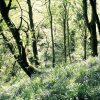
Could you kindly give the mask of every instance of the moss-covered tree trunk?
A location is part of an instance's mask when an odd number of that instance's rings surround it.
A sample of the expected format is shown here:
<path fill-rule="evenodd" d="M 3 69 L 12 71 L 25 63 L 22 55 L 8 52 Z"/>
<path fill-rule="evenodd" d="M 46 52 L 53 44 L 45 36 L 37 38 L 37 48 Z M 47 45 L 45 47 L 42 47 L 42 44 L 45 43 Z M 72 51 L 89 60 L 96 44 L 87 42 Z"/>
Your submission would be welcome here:
<path fill-rule="evenodd" d="M 30 30 L 33 36 L 32 37 L 32 45 L 34 57 L 35 64 L 36 68 L 39 64 L 38 57 L 37 45 L 37 42 L 35 34 L 34 24 L 33 19 L 33 15 L 32 11 L 31 0 L 27 0 L 28 7 L 29 13 L 28 11 L 30 25 Z"/>

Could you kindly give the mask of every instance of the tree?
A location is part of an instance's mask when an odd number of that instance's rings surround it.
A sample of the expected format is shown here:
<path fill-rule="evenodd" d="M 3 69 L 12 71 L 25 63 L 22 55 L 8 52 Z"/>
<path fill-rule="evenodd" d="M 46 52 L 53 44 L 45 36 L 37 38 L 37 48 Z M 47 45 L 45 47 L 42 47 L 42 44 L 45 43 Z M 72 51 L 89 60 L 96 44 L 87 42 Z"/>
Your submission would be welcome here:
<path fill-rule="evenodd" d="M 63 18 L 63 28 L 64 40 L 64 54 L 65 64 L 67 60 L 67 54 L 66 49 L 67 47 L 66 44 L 67 46 L 66 41 L 66 34 L 67 28 L 66 27 L 66 23 L 68 19 L 66 18 L 67 16 L 67 2 L 65 1 L 63 1 L 63 13 L 64 11 Z"/>
<path fill-rule="evenodd" d="M 32 38 L 33 38 L 32 41 L 33 52 L 34 56 L 35 64 L 36 67 L 39 65 L 38 58 L 37 44 L 37 40 L 36 39 L 34 26 L 33 17 L 32 8 L 31 4 L 31 0 L 27 0 L 28 7 L 29 11 L 28 15 L 29 15 L 30 26 L 30 30 L 33 35 Z"/>
<path fill-rule="evenodd" d="M 87 29 L 85 25 L 84 27 L 84 31 L 85 29 L 84 36 L 84 58 L 86 61 L 87 55 Z"/>
<path fill-rule="evenodd" d="M 100 34 L 100 23 L 96 9 L 96 0 L 88 0 L 90 1 L 91 9 L 92 7 L 91 12 L 92 12 L 91 17 L 91 21 L 89 22 L 87 11 L 88 7 L 87 6 L 87 0 L 83 0 L 83 16 L 84 14 L 85 23 L 87 27 L 90 32 L 91 38 L 90 39 L 91 43 L 92 55 L 93 56 L 98 56 L 97 43 L 97 37 L 96 24 L 97 24 L 99 32 Z"/>
<path fill-rule="evenodd" d="M 52 66 L 55 67 L 55 53 L 54 44 L 54 40 L 53 27 L 53 18 L 51 10 L 51 0 L 49 0 L 48 11 L 49 9 L 50 22 L 51 34 L 52 46 Z"/>
<path fill-rule="evenodd" d="M 64 0 L 63 3 L 64 14 L 63 17 L 63 25 L 64 39 L 64 52 L 65 64 L 67 59 L 67 54 L 66 49 L 67 47 L 68 55 L 70 62 L 71 62 L 70 49 L 70 38 L 69 25 L 69 8 L 67 7 L 69 7 L 68 3 L 69 5 L 68 1 Z M 67 38 L 67 39 L 66 40 L 66 38 Z M 68 44 L 68 45 L 67 46 L 67 44 Z"/>
<path fill-rule="evenodd" d="M 12 0 L 9 0 L 9 2 L 8 6 L 6 6 L 6 2 L 4 0 L 0 0 L 0 11 L 2 12 L 0 12 L 5 22 L 12 34 L 14 39 L 15 39 L 16 44 L 18 49 L 18 56 L 15 52 L 15 47 L 14 49 L 13 44 L 9 43 L 8 39 L 7 38 L 3 33 L 2 31 L 2 34 L 3 38 L 6 42 L 8 46 L 8 47 L 16 60 L 21 67 L 29 77 L 31 77 L 33 73 L 40 73 L 38 70 L 30 65 L 29 64 L 27 60 L 27 56 L 25 50 L 25 46 L 24 48 L 23 43 L 20 37 L 20 33 L 18 28 L 16 28 L 15 24 L 12 22 L 9 16 L 10 7 L 11 7 Z"/>

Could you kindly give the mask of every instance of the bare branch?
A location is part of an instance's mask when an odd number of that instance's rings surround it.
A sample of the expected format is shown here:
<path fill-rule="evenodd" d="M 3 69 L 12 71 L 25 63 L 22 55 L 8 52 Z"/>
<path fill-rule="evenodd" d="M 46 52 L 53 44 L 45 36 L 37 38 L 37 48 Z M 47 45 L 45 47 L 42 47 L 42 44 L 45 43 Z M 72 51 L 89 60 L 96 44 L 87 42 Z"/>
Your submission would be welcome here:
<path fill-rule="evenodd" d="M 21 19 L 20 24 L 18 28 L 19 31 L 22 25 L 22 21 L 23 11 L 20 4 L 18 0 L 16 0 L 20 8 L 21 12 L 21 18 L 20 16 Z"/>

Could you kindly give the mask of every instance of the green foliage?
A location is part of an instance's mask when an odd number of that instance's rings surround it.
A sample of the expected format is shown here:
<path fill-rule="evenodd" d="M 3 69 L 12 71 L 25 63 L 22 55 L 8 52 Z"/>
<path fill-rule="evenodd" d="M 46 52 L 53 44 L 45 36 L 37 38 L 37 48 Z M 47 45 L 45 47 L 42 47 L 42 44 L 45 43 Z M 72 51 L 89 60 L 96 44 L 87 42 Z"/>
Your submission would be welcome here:
<path fill-rule="evenodd" d="M 80 61 L 79 63 L 75 63 L 66 65 L 62 64 L 60 65 L 56 65 L 59 66 L 55 68 L 44 72 L 42 75 L 38 76 L 32 76 L 34 77 L 30 80 L 26 77 L 25 77 L 21 79 L 21 77 L 17 78 L 17 79 L 14 84 L 16 88 L 10 91 L 9 89 L 9 95 L 8 93 L 6 97 L 6 94 L 3 90 L 2 92 L 2 96 L 3 100 L 7 100 L 5 99 L 8 98 L 8 100 L 12 100 L 11 98 L 13 98 L 13 100 L 41 100 L 70 100 L 72 97 L 72 100 L 73 100 L 78 97 L 81 100 L 82 98 L 86 98 L 89 100 L 99 100 L 100 96 L 100 68 L 99 63 L 100 63 L 99 59 L 100 59 L 99 57 L 91 58 L 91 56 L 88 60 L 84 61 Z M 10 82 L 16 79 L 14 79 L 13 79 L 9 82 L 12 83 Z M 11 88 L 13 86 L 12 84 Z M 23 77 L 23 75 L 21 76 Z M 19 83 L 18 81 L 19 79 Z"/>

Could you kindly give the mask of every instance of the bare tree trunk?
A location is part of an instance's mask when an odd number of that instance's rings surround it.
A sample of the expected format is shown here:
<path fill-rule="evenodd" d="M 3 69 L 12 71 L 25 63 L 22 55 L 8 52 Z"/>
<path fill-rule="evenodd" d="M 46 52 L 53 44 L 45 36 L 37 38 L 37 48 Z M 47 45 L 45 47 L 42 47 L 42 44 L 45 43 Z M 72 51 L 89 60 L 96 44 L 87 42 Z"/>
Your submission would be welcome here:
<path fill-rule="evenodd" d="M 68 7 L 66 11 L 67 13 L 67 21 L 66 19 L 67 23 L 67 35 L 68 39 L 67 37 L 68 41 L 68 54 L 70 62 L 71 62 L 71 58 L 70 51 L 70 37 L 69 24 L 69 11 Z"/>
<path fill-rule="evenodd" d="M 97 40 L 96 29 L 96 23 L 98 26 L 98 30 L 100 30 L 99 27 L 100 29 L 99 24 L 100 24 L 98 16 L 96 10 L 96 0 L 90 0 L 90 2 L 92 9 L 91 22 L 89 22 L 87 12 L 87 8 L 88 10 L 87 5 L 87 0 L 83 0 L 83 11 L 85 22 L 85 23 L 87 26 L 89 30 L 91 35 L 91 40 L 90 38 L 91 42 L 92 56 L 98 56 L 97 44 Z"/>
<path fill-rule="evenodd" d="M 29 14 L 30 28 L 31 31 L 33 35 L 32 38 L 33 38 L 32 43 L 33 51 L 35 63 L 36 68 L 39 64 L 38 57 L 37 44 L 37 40 L 36 39 L 34 26 L 33 15 L 31 3 L 31 0 L 27 0 L 27 2 L 29 11 L 28 15 Z"/>
<path fill-rule="evenodd" d="M 94 8 L 93 7 L 92 10 L 92 12 L 90 25 L 91 29 L 90 27 L 91 39 L 91 44 L 92 52 L 92 56 L 98 56 L 97 45 L 97 41 L 96 28 L 96 20 L 94 12 L 94 10 L 93 10 L 95 7 L 96 10 L 96 0 L 94 0 L 93 4 L 94 3 Z"/>
<path fill-rule="evenodd" d="M 51 0 L 49 0 L 49 4 L 48 7 L 49 11 L 50 21 L 51 33 L 52 45 L 52 57 L 53 55 L 52 62 L 52 66 L 55 67 L 55 52 L 54 45 L 54 41 L 53 28 L 53 19 L 51 9 Z"/>
<path fill-rule="evenodd" d="M 86 61 L 87 55 L 87 29 L 85 25 L 84 27 L 85 30 L 84 35 L 84 58 Z"/>
<path fill-rule="evenodd" d="M 67 48 L 66 45 L 67 45 L 66 42 L 66 29 L 67 31 L 66 27 L 66 23 L 67 19 L 66 20 L 67 11 L 66 13 L 67 9 L 66 8 L 67 4 L 64 0 L 63 3 L 64 10 L 63 21 L 63 26 L 64 38 L 64 58 L 65 64 L 67 60 L 67 56 L 66 49 Z"/>

